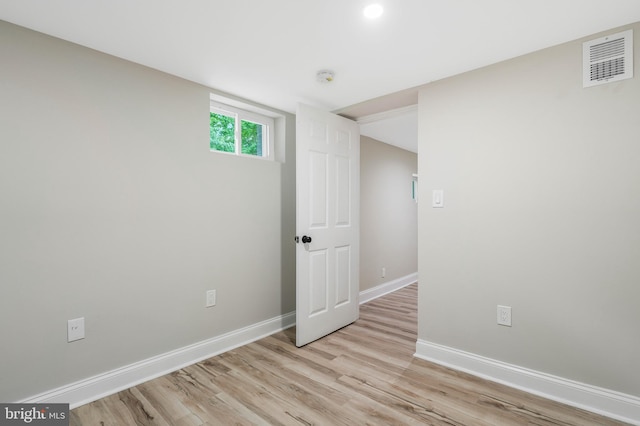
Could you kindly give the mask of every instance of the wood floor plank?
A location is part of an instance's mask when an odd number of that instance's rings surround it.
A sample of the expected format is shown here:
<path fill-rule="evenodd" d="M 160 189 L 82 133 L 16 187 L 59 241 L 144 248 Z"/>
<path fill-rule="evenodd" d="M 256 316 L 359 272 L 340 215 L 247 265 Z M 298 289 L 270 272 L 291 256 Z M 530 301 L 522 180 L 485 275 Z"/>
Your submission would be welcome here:
<path fill-rule="evenodd" d="M 70 425 L 169 425 L 173 426 L 220 425 L 439 425 L 489 426 L 503 425 L 576 426 L 618 426 L 622 423 L 419 359 L 413 357 L 417 336 L 417 286 L 415 284 L 361 305 L 359 321 L 300 349 L 295 346 L 295 327 L 75 409 L 70 412 Z"/>

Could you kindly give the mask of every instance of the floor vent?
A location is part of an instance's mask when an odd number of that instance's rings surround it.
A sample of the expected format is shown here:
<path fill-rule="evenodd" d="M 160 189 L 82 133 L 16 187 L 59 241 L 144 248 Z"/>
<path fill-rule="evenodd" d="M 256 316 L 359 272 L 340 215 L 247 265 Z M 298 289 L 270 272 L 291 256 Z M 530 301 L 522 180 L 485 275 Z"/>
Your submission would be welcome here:
<path fill-rule="evenodd" d="M 583 87 L 589 87 L 631 78 L 633 77 L 633 30 L 629 30 L 622 32 L 583 43 Z"/>

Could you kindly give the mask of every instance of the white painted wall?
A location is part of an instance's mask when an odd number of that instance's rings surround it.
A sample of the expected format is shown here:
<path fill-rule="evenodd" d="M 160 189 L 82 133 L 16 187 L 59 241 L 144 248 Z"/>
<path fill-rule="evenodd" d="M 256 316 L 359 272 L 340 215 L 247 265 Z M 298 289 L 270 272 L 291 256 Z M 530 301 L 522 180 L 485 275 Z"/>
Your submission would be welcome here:
<path fill-rule="evenodd" d="M 640 86 L 639 69 L 640 24 L 633 25 L 634 32 L 636 78 L 587 89 L 582 89 L 582 39 L 427 85 L 420 91 L 419 148 L 420 199 L 430 199 L 432 189 L 445 190 L 445 209 L 423 208 L 419 212 L 419 339 L 492 359 L 634 396 L 640 396 L 637 363 L 640 358 L 640 143 Z M 496 326 L 496 307 L 499 303 L 513 307 L 513 328 Z M 616 29 L 587 39 L 621 31 Z"/>
<path fill-rule="evenodd" d="M 296 310 L 295 309 L 295 185 L 294 161 L 270 162 L 209 152 L 208 119 L 210 89 L 159 72 L 0 21 L 0 285 L 2 290 L 0 298 L 0 401 L 14 401 Z M 69 344 L 66 340 L 67 319 L 86 317 L 86 339 Z M 286 133 L 286 160 L 294 159 L 294 119 L 285 113 L 278 124 Z M 217 307 L 205 309 L 205 290 L 217 289 Z"/>

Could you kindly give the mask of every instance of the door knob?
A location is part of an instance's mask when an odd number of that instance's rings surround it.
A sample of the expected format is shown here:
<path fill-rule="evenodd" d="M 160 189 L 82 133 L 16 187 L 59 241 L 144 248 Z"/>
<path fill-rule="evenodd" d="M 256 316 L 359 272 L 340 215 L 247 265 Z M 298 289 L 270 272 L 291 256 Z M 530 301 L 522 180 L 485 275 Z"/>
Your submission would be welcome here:
<path fill-rule="evenodd" d="M 312 242 L 312 238 L 305 235 L 306 236 L 303 236 L 301 240 L 302 240 L 302 243 L 307 244 L 305 243 L 310 243 Z"/>

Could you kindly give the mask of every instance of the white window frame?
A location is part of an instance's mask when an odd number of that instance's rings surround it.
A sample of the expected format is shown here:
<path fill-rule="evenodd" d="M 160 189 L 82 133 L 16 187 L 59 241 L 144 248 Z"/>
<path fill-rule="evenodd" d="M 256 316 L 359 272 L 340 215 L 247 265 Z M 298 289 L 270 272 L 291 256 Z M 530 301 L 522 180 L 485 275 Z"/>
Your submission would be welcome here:
<path fill-rule="evenodd" d="M 210 148 L 211 152 L 241 156 L 242 157 L 274 160 L 274 138 L 275 124 L 273 118 L 254 112 L 246 110 L 218 102 L 212 99 L 210 102 L 210 112 L 235 118 L 235 153 L 216 150 Z M 247 121 L 263 125 L 266 131 L 263 132 L 262 156 L 247 154 L 243 154 L 241 150 L 241 121 Z"/>

